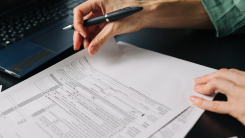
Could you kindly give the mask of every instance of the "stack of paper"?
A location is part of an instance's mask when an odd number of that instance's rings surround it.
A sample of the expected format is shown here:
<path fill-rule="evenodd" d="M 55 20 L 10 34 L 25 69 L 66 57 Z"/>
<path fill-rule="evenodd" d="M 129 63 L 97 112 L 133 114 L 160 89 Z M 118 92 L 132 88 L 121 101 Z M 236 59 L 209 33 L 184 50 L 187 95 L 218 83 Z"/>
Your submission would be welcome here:
<path fill-rule="evenodd" d="M 152 135 L 152 138 L 180 138 L 185 136 L 193 126 L 204 111 L 204 110 L 198 108 L 193 105 L 192 105 L 186 109 L 180 114 L 175 117 L 168 123 L 164 125 L 157 131 Z M 123 53 L 131 57 L 136 59 L 145 61 L 149 60 L 150 62 L 154 62 L 155 66 L 163 61 L 165 61 L 165 55 L 164 55 L 137 47 L 123 42 L 118 42 L 117 44 Z M 200 95 L 199 96 L 204 98 L 207 99 L 212 100 L 215 95 L 216 94 L 212 95 L 212 98 L 207 98 L 206 96 Z M 174 60 L 180 60 L 178 59 L 174 58 L 176 59 Z M 187 61 L 183 61 L 181 62 L 185 62 Z M 192 70 L 191 67 L 190 70 Z"/>
<path fill-rule="evenodd" d="M 192 90 L 194 78 L 200 76 L 210 73 L 215 71 L 215 70 L 182 60 L 129 46 L 119 49 L 114 39 L 110 39 L 95 56 L 90 56 L 86 50 L 81 51 L 26 80 L 7 90 L 0 94 L 0 137 L 6 138 L 13 137 L 31 138 L 35 137 L 46 138 L 96 138 L 103 137 L 126 138 L 163 137 L 174 137 L 178 135 L 183 137 L 200 115 L 202 111 L 194 107 L 190 107 L 191 105 L 187 98 L 191 95 L 199 95 Z M 204 98 L 211 100 L 213 97 L 204 96 Z M 188 126 L 188 129 L 183 128 Z"/>

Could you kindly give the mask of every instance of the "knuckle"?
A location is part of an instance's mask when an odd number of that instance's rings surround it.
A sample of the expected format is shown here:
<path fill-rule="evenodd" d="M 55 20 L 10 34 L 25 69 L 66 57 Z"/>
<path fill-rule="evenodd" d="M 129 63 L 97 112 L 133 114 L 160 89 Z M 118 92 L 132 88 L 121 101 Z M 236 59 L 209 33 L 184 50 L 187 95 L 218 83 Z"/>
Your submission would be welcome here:
<path fill-rule="evenodd" d="M 238 71 L 238 70 L 234 68 L 232 68 L 228 70 L 232 71 Z"/>
<path fill-rule="evenodd" d="M 214 78 L 210 81 L 211 85 L 215 86 L 220 82 L 220 78 L 214 77 L 216 78 Z"/>
<path fill-rule="evenodd" d="M 78 7 L 75 7 L 73 10 L 74 15 L 78 10 Z"/>
<path fill-rule="evenodd" d="M 207 83 L 212 79 L 212 75 L 208 74 L 206 75 L 205 75 L 199 78 L 201 79 L 199 81 L 198 79 L 198 83 Z"/>
<path fill-rule="evenodd" d="M 103 46 L 106 41 L 106 39 L 103 35 L 102 37 L 96 38 L 96 42 L 98 45 L 99 46 Z"/>
<path fill-rule="evenodd" d="M 197 104 L 198 106 L 202 106 L 204 101 L 204 99 L 198 98 L 197 100 Z"/>
<path fill-rule="evenodd" d="M 205 85 L 202 85 L 201 88 L 201 93 L 206 94 L 207 94 L 207 91 L 205 89 Z"/>
<path fill-rule="evenodd" d="M 78 23 L 74 23 L 74 29 L 78 31 L 80 31 L 80 28 L 78 26 L 79 24 Z"/>
<path fill-rule="evenodd" d="M 209 80 L 208 79 L 208 75 L 204 75 L 201 79 L 205 81 Z"/>
<path fill-rule="evenodd" d="M 73 23 L 75 30 L 77 30 L 79 32 L 83 31 L 82 30 L 81 25 L 82 27 L 82 23 L 80 22 L 75 22 Z"/>
<path fill-rule="evenodd" d="M 203 91 L 201 93 L 206 95 L 210 94 L 213 90 L 206 90 L 204 86 L 203 87 L 201 91 Z"/>
<path fill-rule="evenodd" d="M 211 110 L 216 111 L 219 107 L 219 103 L 215 102 L 213 102 L 211 106 Z"/>
<path fill-rule="evenodd" d="M 225 74 L 230 70 L 226 69 L 219 69 L 221 70 L 217 71 L 218 76 L 224 76 L 224 74 Z"/>

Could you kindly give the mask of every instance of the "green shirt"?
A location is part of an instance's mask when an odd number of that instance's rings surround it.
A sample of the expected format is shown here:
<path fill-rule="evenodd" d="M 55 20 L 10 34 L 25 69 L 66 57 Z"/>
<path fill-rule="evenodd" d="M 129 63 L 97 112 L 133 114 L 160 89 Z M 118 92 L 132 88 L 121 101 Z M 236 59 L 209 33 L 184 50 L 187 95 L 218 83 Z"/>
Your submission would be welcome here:
<path fill-rule="evenodd" d="M 202 2 L 216 30 L 216 36 L 219 37 L 224 37 L 231 34 L 245 33 L 245 0 L 202 0 Z"/>

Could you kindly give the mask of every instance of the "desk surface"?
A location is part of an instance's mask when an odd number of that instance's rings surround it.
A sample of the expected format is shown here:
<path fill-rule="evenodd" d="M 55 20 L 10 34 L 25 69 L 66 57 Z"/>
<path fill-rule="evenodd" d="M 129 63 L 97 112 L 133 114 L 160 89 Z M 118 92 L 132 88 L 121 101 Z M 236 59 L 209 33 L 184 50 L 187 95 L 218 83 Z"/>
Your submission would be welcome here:
<path fill-rule="evenodd" d="M 234 68 L 239 69 L 245 71 L 245 39 L 245 35 L 240 35 L 225 37 L 227 38 L 217 39 L 215 36 L 215 30 L 184 30 L 162 29 L 144 29 L 135 33 L 120 35 L 115 37 L 117 41 L 122 41 L 147 49 L 182 59 L 206 66 L 217 69 L 224 68 Z M 245 138 L 245 128 L 242 124 L 232 117 L 228 115 L 215 114 L 211 112 L 205 111 L 196 124 L 186 136 L 188 138 L 196 137 L 201 138 L 213 137 L 218 138 L 224 138 L 234 136 L 238 136 L 238 138 Z M 72 48 L 71 48 L 61 54 L 43 65 L 39 68 L 33 71 L 21 80 L 18 79 L 1 72 L 0 73 L 0 84 L 3 85 L 3 90 L 8 88 L 39 72 L 74 53 L 75 53 Z M 215 98 L 215 100 L 226 100 L 226 95 L 218 94 Z"/>

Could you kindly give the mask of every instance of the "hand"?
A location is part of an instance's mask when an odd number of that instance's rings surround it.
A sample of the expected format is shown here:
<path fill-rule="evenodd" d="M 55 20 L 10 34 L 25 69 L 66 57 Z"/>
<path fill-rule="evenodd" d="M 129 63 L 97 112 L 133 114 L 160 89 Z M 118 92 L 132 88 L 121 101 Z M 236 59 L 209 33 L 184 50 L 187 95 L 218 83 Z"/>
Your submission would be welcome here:
<path fill-rule="evenodd" d="M 202 94 L 210 94 L 214 92 L 215 91 L 217 91 L 226 95 L 228 100 L 226 101 L 208 101 L 204 99 L 199 97 L 193 96 L 190 97 L 190 101 L 195 105 L 200 108 L 214 112 L 224 114 L 228 114 L 236 118 L 242 123 L 245 125 L 245 72 L 234 69 L 222 69 L 218 71 L 208 75 L 202 76 L 204 77 L 196 78 L 195 81 L 196 85 L 194 87 L 194 91 L 195 91 Z"/>
<path fill-rule="evenodd" d="M 196 28 L 200 29 L 213 28 L 213 26 L 202 4 L 201 0 L 145 0 L 141 1 L 133 0 L 89 0 L 74 8 L 74 26 L 75 30 L 73 38 L 74 40 L 74 50 L 79 50 L 82 43 L 85 49 L 88 47 L 88 52 L 93 55 L 103 46 L 108 39 L 116 35 L 125 33 L 129 33 L 137 31 L 143 28 Z M 106 14 L 111 12 L 129 6 L 134 6 L 143 7 L 143 10 L 137 13 L 119 20 L 107 23 L 104 23 L 84 28 L 83 24 L 84 20 L 94 17 Z"/>
<path fill-rule="evenodd" d="M 94 55 L 105 43 L 110 38 L 114 36 L 119 34 L 128 33 L 140 30 L 142 28 L 144 28 L 144 24 L 148 23 L 146 22 L 144 17 L 147 15 L 147 1 L 139 2 L 141 1 L 129 0 L 88 0 L 75 8 L 74 11 L 74 26 L 75 30 L 73 40 L 74 38 L 74 50 L 79 50 L 82 43 L 85 49 L 86 48 L 88 47 L 88 52 L 92 55 Z M 88 27 L 83 27 L 83 23 L 85 19 L 87 19 L 105 14 L 125 7 L 129 7 L 130 6 L 137 6 L 145 8 L 141 11 L 137 13 L 119 20 L 107 23 L 104 23 Z"/>

